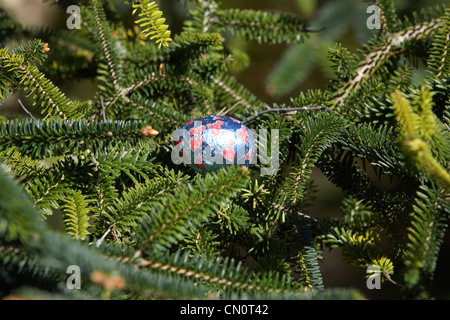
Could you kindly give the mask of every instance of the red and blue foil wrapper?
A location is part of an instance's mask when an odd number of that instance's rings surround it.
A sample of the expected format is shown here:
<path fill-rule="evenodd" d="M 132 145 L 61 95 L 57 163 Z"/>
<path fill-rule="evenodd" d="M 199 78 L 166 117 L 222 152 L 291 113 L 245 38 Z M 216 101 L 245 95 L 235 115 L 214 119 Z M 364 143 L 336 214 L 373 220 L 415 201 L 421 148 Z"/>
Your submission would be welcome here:
<path fill-rule="evenodd" d="M 175 145 L 173 150 L 172 159 L 175 163 L 184 163 L 196 171 L 203 174 L 207 172 L 212 172 L 229 165 L 249 167 L 253 162 L 256 151 L 255 141 L 251 131 L 247 126 L 240 121 L 230 117 L 222 116 L 206 116 L 200 118 L 194 119 L 186 123 L 178 129 L 172 134 L 172 138 Z"/>

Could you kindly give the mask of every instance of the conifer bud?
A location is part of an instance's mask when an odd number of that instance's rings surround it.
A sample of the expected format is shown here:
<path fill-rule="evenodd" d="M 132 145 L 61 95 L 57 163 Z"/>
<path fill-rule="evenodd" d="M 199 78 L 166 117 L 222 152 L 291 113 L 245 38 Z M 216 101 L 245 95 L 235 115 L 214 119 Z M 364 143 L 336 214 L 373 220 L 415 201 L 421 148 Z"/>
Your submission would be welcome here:
<path fill-rule="evenodd" d="M 111 276 L 101 271 L 95 270 L 90 274 L 90 278 L 92 282 L 102 285 L 106 290 L 121 289 L 125 288 L 125 281 L 123 277 L 119 276 Z"/>
<path fill-rule="evenodd" d="M 154 129 L 149 129 L 151 130 L 147 130 L 149 136 L 155 136 L 159 134 L 159 133 L 158 131 Z"/>
<path fill-rule="evenodd" d="M 151 127 L 153 126 L 145 126 L 147 127 L 140 130 L 141 135 L 146 136 L 155 136 L 159 134 L 160 133 L 156 130 Z"/>
<path fill-rule="evenodd" d="M 50 49 L 47 42 L 46 44 L 45 42 L 43 49 L 41 50 L 45 53 L 48 53 L 46 52 L 50 51 Z"/>

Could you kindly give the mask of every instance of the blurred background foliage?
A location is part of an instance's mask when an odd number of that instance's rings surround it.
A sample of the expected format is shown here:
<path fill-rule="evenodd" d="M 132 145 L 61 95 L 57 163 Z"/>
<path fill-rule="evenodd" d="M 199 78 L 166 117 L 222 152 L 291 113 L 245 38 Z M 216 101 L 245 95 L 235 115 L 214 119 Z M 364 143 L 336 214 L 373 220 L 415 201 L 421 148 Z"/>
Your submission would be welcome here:
<path fill-rule="evenodd" d="M 371 15 L 365 11 L 376 1 L 365 0 L 221 0 L 221 8 L 261 9 L 294 13 L 310 20 L 310 29 L 318 31 L 309 34 L 303 42 L 289 45 L 283 44 L 262 44 L 229 35 L 226 40 L 233 51 L 235 60 L 230 71 L 238 80 L 263 101 L 267 103 L 289 104 L 290 100 L 309 89 L 324 89 L 332 75 L 330 63 L 327 59 L 327 51 L 336 43 L 340 43 L 354 54 L 362 45 L 379 31 L 367 28 L 366 21 Z M 51 4 L 54 0 L 0 0 L 0 7 L 6 10 L 11 16 L 31 29 L 43 31 L 50 38 L 41 40 L 50 42 L 49 57 L 41 69 L 70 98 L 81 100 L 91 99 L 96 91 L 95 74 L 87 74 L 78 79 L 56 78 L 51 69 L 57 67 L 51 55 L 61 55 L 66 50 L 70 50 L 70 46 L 63 48 L 51 47 L 51 29 L 66 29 L 67 14 Z M 325 287 L 351 286 L 359 288 L 367 298 L 388 297 L 389 283 L 383 284 L 383 290 L 368 290 L 360 275 L 343 261 L 339 249 L 324 253 L 327 263 L 321 266 Z M 323 217 L 322 212 L 341 214 L 339 206 L 343 195 L 316 169 L 311 178 L 317 186 L 316 200 L 314 206 L 310 211 L 314 217 Z M 439 299 L 450 299 L 448 288 L 450 281 L 450 236 L 447 231 L 446 238 L 442 247 L 436 272 L 434 289 L 431 295 Z M 181 0 L 158 1 L 173 34 L 181 30 L 183 21 L 189 10 L 189 1 Z M 398 16 L 410 17 L 414 11 L 448 3 L 444 0 L 395 0 Z M 18 94 L 9 97 L 0 108 L 0 118 L 7 118 L 19 115 L 26 116 L 17 101 L 20 97 L 27 104 L 27 98 Z M 124 0 L 113 0 L 123 20 L 132 26 L 131 6 L 123 6 Z M 420 61 L 415 61 L 415 75 L 419 82 L 422 77 L 423 71 Z M 26 107 L 33 112 L 31 103 Z"/>

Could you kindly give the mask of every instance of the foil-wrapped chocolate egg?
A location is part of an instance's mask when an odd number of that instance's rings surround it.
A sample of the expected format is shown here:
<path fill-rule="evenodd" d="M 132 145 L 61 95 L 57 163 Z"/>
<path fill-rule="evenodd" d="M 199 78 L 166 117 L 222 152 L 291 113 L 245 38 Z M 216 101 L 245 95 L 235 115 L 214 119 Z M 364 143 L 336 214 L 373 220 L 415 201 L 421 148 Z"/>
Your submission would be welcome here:
<path fill-rule="evenodd" d="M 256 150 L 255 142 L 252 133 L 248 127 L 240 121 L 230 117 L 224 116 L 206 116 L 200 118 L 194 119 L 186 123 L 178 129 L 172 134 L 172 139 L 175 144 L 172 154 L 172 159 L 176 164 L 185 163 L 197 172 L 204 173 L 218 170 L 223 167 L 229 165 L 249 167 L 253 160 Z"/>

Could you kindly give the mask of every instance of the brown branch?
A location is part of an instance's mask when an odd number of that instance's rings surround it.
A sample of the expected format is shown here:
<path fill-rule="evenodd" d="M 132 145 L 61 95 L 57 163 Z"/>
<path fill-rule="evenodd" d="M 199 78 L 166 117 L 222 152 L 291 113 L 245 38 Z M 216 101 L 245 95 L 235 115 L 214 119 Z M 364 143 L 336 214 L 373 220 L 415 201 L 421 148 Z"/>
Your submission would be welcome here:
<path fill-rule="evenodd" d="M 18 99 L 18 102 L 19 104 L 22 108 L 32 119 L 36 120 L 36 118 L 32 115 L 30 111 L 27 110 L 20 99 Z"/>

